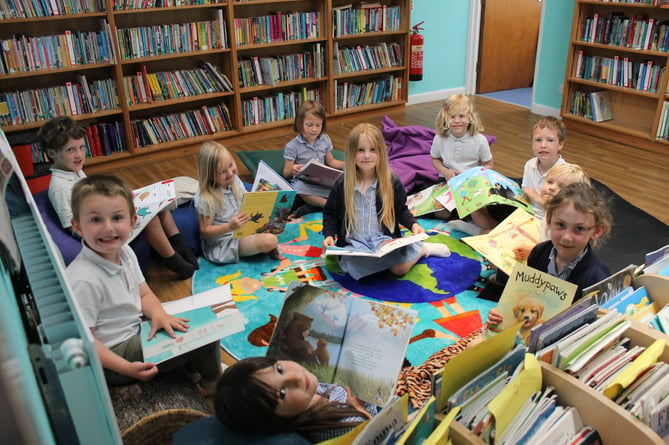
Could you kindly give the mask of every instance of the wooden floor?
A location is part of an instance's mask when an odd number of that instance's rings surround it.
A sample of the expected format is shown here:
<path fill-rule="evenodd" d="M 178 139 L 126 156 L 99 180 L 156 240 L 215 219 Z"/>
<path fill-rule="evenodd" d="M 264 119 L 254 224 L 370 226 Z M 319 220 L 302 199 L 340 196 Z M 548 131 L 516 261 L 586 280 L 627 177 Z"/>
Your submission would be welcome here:
<path fill-rule="evenodd" d="M 563 156 L 569 162 L 580 164 L 593 178 L 605 184 L 625 199 L 669 225 L 669 206 L 666 182 L 669 171 L 669 150 L 663 154 L 650 152 L 593 137 L 582 133 L 568 131 Z M 531 145 L 532 126 L 537 117 L 526 108 L 475 95 L 475 105 L 487 132 L 496 136 L 497 140 L 492 147 L 495 169 L 505 175 L 512 177 L 522 177 L 524 163 L 532 156 Z M 189 155 L 180 158 L 134 166 L 128 169 L 108 171 L 121 177 L 134 187 L 142 186 L 161 179 L 182 175 L 197 177 L 195 155 Z M 161 300 L 167 300 L 191 295 L 191 282 L 165 279 L 164 269 L 159 264 L 152 264 L 146 279 Z M 398 126 L 421 125 L 433 128 L 436 115 L 441 105 L 441 101 L 408 106 L 399 112 L 387 113 Z M 231 151 L 279 149 L 295 136 L 290 128 L 272 130 L 262 134 L 255 140 L 238 144 L 222 141 Z M 335 148 L 343 150 L 345 138 L 352 127 L 360 121 L 360 117 L 328 122 L 328 134 L 333 141 Z M 253 181 L 242 163 L 238 162 L 240 177 L 246 181 Z M 368 116 L 366 120 L 379 126 L 384 112 Z M 640 234 L 640 236 L 652 236 L 652 234 Z"/>

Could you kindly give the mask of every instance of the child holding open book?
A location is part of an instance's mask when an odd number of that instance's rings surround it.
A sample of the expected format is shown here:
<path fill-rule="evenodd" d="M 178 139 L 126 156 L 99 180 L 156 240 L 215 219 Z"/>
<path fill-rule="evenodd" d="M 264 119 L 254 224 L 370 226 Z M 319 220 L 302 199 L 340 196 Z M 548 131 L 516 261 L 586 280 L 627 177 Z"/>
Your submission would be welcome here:
<path fill-rule="evenodd" d="M 239 257 L 250 256 L 261 253 L 267 253 L 274 258 L 279 258 L 277 235 L 269 233 L 259 233 L 239 238 L 233 236 L 234 232 L 246 224 L 251 219 L 248 214 L 239 212 L 245 188 L 243 183 L 237 174 L 237 165 L 227 149 L 222 145 L 214 141 L 206 141 L 200 148 L 197 155 L 199 190 L 194 199 L 198 214 L 202 249 L 206 259 L 215 263 L 230 263 L 239 261 Z"/>
<path fill-rule="evenodd" d="M 377 413 L 377 407 L 353 397 L 348 389 L 335 384 L 320 383 L 314 375 L 294 361 L 281 361 L 268 357 L 252 357 L 243 359 L 226 369 L 218 382 L 215 400 L 216 416 L 221 423 L 236 432 L 276 434 L 290 432 L 300 433 L 313 443 L 324 441 L 344 434 Z"/>
<path fill-rule="evenodd" d="M 400 224 L 410 229 L 414 234 L 425 232 L 406 206 L 406 195 L 402 183 L 390 170 L 385 143 L 381 131 L 371 124 L 361 123 L 354 127 L 347 138 L 344 176 L 338 179 L 331 192 L 323 211 L 324 249 L 330 246 L 350 247 L 375 252 L 382 244 L 400 236 Z M 339 266 L 356 280 L 387 269 L 395 275 L 405 275 L 416 262 L 425 256 L 447 257 L 451 253 L 445 244 L 416 242 L 393 251 L 379 258 L 344 256 L 339 257 Z"/>
<path fill-rule="evenodd" d="M 284 149 L 284 164 L 283 173 L 284 177 L 290 180 L 293 186 L 305 203 L 294 212 L 296 217 L 315 211 L 323 207 L 329 194 L 329 188 L 313 184 L 306 184 L 299 179 L 295 178 L 301 171 L 303 166 L 312 159 L 333 168 L 341 170 L 344 168 L 344 162 L 334 158 L 332 153 L 333 145 L 329 136 L 325 133 L 327 128 L 326 121 L 326 113 L 324 107 L 318 103 L 310 100 L 302 103 L 297 111 L 292 129 L 299 134 L 287 143 Z"/>

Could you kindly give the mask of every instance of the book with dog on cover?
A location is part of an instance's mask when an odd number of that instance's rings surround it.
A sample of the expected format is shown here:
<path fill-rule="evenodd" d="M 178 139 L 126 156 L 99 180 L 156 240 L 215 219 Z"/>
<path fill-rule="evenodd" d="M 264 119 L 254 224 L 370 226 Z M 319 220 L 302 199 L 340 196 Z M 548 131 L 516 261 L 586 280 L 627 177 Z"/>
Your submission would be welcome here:
<path fill-rule="evenodd" d="M 559 313 L 571 305 L 577 290 L 577 285 L 568 282 L 518 262 L 513 268 L 496 309 L 503 316 L 503 322 L 493 330 L 489 328 L 488 333 L 493 334 L 521 322 L 520 334 L 525 344 L 527 344 L 531 329 Z"/>
<path fill-rule="evenodd" d="M 355 297 L 345 292 L 335 292 L 322 288 L 293 281 L 289 287 L 272 336 L 268 346 L 267 356 L 282 360 L 292 360 L 299 363 L 316 376 L 319 382 L 334 383 L 350 388 L 353 395 L 360 399 L 383 407 L 394 392 L 394 387 L 401 369 L 416 319 L 416 311 L 377 301 Z"/>

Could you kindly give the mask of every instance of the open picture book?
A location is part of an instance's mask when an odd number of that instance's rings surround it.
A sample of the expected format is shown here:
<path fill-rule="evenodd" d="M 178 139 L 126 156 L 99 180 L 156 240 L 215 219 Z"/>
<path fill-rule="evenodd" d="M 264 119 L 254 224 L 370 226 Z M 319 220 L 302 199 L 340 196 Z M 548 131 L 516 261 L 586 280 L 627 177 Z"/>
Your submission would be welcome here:
<path fill-rule="evenodd" d="M 430 236 L 425 233 L 419 233 L 412 235 L 393 239 L 384 243 L 375 251 L 357 249 L 350 247 L 328 246 L 325 251 L 325 255 L 354 256 L 361 256 L 379 258 L 384 256 L 402 247 L 427 239 Z"/>
<path fill-rule="evenodd" d="M 296 191 L 286 180 L 263 161 L 259 161 L 254 182 L 251 191 L 244 193 L 239 213 L 244 212 L 249 213 L 250 219 L 245 225 L 234 232 L 234 237 L 239 238 L 258 233 L 269 232 L 277 234 L 283 232 L 292 208 L 296 195 Z"/>
<path fill-rule="evenodd" d="M 462 240 L 506 274 L 510 275 L 512 270 L 516 263 L 526 264 L 526 258 L 522 260 L 517 259 L 514 253 L 514 249 L 521 248 L 532 249 L 541 239 L 541 220 L 522 209 L 518 208 L 487 234 L 465 237 Z"/>
<path fill-rule="evenodd" d="M 159 212 L 176 200 L 176 194 L 173 179 L 161 181 L 133 190 L 133 200 L 137 216 L 137 219 L 129 237 L 128 242 L 130 242 L 146 227 L 153 217 L 157 216 Z"/>
<path fill-rule="evenodd" d="M 176 300 L 168 301 L 161 305 L 168 314 L 188 319 L 189 328 L 187 332 L 175 331 L 176 338 L 172 338 L 163 330 L 158 331 L 152 340 L 147 340 L 151 329 L 151 320 L 142 322 L 140 328 L 141 343 L 145 362 L 152 362 L 157 364 L 228 336 L 244 330 L 244 318 L 232 299 L 230 285 L 226 284 L 198 294 Z"/>
<path fill-rule="evenodd" d="M 353 395 L 363 400 L 383 407 L 392 395 L 401 368 L 416 319 L 416 311 L 411 310 L 373 300 L 356 297 L 340 292 L 336 292 L 295 281 L 289 286 L 266 355 L 282 360 L 292 360 L 300 363 L 317 377 L 319 382 L 334 383 L 350 388 Z"/>
<path fill-rule="evenodd" d="M 299 174 L 294 177 L 308 183 L 331 188 L 339 177 L 343 175 L 343 171 L 326 165 L 313 158 L 304 164 Z"/>
<path fill-rule="evenodd" d="M 493 170 L 479 166 L 468 169 L 450 179 L 445 188 L 441 183 L 430 187 L 408 197 L 407 204 L 410 210 L 416 216 L 432 213 L 442 209 L 452 210 L 457 209 L 459 217 L 462 218 L 485 206 L 499 204 L 522 208 L 531 214 L 534 212 L 529 201 L 524 195 L 520 186 L 517 182 Z"/>

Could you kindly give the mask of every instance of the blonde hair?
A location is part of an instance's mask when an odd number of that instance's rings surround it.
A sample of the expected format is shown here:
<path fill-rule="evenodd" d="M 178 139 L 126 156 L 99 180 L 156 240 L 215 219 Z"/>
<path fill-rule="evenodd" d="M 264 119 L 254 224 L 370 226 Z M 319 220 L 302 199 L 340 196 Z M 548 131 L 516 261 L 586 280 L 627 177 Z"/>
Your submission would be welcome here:
<path fill-rule="evenodd" d="M 442 137 L 448 137 L 449 133 L 448 114 L 456 112 L 461 108 L 464 107 L 470 122 L 468 129 L 469 135 L 474 135 L 483 131 L 484 129 L 478 115 L 474 109 L 473 103 L 468 96 L 461 94 L 453 94 L 443 104 L 439 112 L 435 121 L 435 128 L 438 135 Z"/>
<path fill-rule="evenodd" d="M 356 210 L 354 196 L 356 180 L 359 176 L 355 160 L 360 138 L 364 136 L 368 138 L 377 150 L 378 160 L 376 168 L 377 188 L 382 206 L 380 212 L 380 223 L 391 231 L 395 228 L 394 192 L 392 185 L 392 174 L 388 160 L 387 148 L 381 132 L 377 127 L 368 123 L 359 123 L 351 130 L 348 136 L 345 149 L 344 192 L 346 215 L 345 225 L 347 234 L 352 231 L 356 223 Z"/>
<path fill-rule="evenodd" d="M 564 142 L 566 135 L 566 128 L 563 122 L 559 119 L 555 117 L 551 116 L 544 116 L 537 119 L 534 124 L 533 128 L 533 132 L 539 129 L 547 128 L 556 132 L 558 137 L 559 142 Z"/>
<path fill-rule="evenodd" d="M 304 123 L 307 113 L 309 113 L 322 120 L 321 134 L 325 133 L 327 129 L 326 120 L 326 113 L 324 107 L 319 103 L 312 100 L 307 100 L 300 105 L 296 113 L 293 125 L 293 130 L 297 133 L 301 135 L 303 130 Z"/>
<path fill-rule="evenodd" d="M 219 185 L 216 181 L 217 172 L 221 169 L 224 161 L 229 159 L 235 162 L 230 153 L 224 146 L 214 141 L 207 141 L 202 144 L 197 154 L 197 164 L 199 187 L 200 199 L 207 216 L 212 216 L 220 211 L 223 206 L 223 195 L 218 191 Z M 236 199 L 240 199 L 243 193 L 240 189 L 235 181 L 231 186 L 232 192 Z"/>
<path fill-rule="evenodd" d="M 562 179 L 565 184 L 580 183 L 584 183 L 590 185 L 590 178 L 583 168 L 576 164 L 567 163 L 557 164 L 550 168 L 546 174 L 546 179 L 551 178 L 557 178 Z"/>

